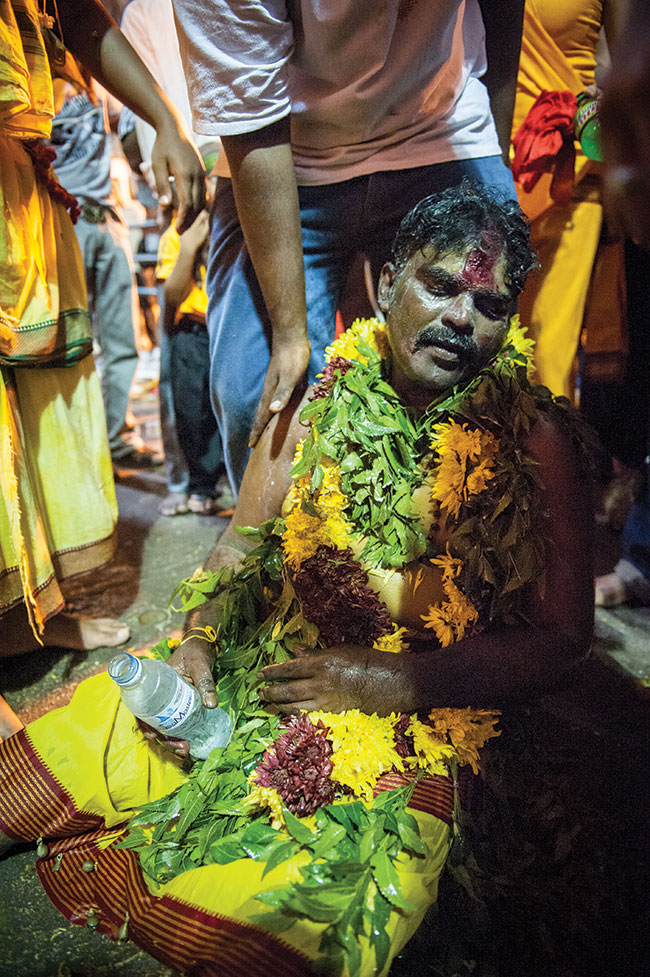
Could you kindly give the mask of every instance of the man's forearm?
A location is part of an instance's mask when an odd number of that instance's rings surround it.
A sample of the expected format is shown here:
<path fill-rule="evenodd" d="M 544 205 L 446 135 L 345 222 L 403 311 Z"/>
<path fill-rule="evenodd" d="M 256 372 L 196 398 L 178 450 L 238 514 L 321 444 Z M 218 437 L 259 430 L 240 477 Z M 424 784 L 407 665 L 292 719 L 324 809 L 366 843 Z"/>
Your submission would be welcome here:
<path fill-rule="evenodd" d="M 485 633 L 462 641 L 445 649 L 418 651 L 418 643 L 414 643 L 412 653 L 402 657 L 400 664 L 403 704 L 399 708 L 412 711 L 442 706 L 496 708 L 548 690 L 561 681 L 568 671 L 587 654 L 592 636 L 585 634 L 568 635 L 556 630 L 525 627 Z"/>
<path fill-rule="evenodd" d="M 168 305 L 177 307 L 181 305 L 191 292 L 193 283 L 192 277 L 194 261 L 194 255 L 190 250 L 181 248 L 175 264 L 168 277 L 164 282 L 163 288 L 166 306 Z"/>
<path fill-rule="evenodd" d="M 105 9 L 95 0 L 57 0 L 64 43 L 102 85 L 112 94 L 157 130 L 172 119 L 178 122 L 178 114 L 153 78 L 148 70 Z"/>
<path fill-rule="evenodd" d="M 293 337 L 305 337 L 307 328 L 302 245 L 298 197 L 289 138 L 289 118 L 259 131 L 238 136 L 223 137 L 223 142 L 230 168 L 238 214 L 248 249 L 262 292 L 273 330 L 273 343 L 291 342 Z"/>
<path fill-rule="evenodd" d="M 511 134 L 522 33 L 524 9 L 524 0 L 479 0 L 486 33 L 487 71 L 483 79 L 489 93 L 491 107 L 504 160 L 508 163 L 510 147 Z"/>

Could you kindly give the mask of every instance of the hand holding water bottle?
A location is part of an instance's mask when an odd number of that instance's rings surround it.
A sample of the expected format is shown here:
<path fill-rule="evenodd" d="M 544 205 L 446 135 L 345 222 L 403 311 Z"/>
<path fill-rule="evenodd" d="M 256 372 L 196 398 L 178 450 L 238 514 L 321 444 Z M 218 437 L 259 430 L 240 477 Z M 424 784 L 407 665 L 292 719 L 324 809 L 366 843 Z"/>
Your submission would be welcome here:
<path fill-rule="evenodd" d="M 217 707 L 217 697 L 211 669 L 213 663 L 215 634 L 211 628 L 191 627 L 186 630 L 182 643 L 166 663 L 137 659 L 127 654 L 116 656 L 109 665 L 109 673 L 120 687 L 122 697 L 128 707 L 138 718 L 138 723 L 145 737 L 162 743 L 180 756 L 192 755 L 203 760 L 214 746 L 224 746 L 229 739 L 232 723 L 226 713 Z"/>

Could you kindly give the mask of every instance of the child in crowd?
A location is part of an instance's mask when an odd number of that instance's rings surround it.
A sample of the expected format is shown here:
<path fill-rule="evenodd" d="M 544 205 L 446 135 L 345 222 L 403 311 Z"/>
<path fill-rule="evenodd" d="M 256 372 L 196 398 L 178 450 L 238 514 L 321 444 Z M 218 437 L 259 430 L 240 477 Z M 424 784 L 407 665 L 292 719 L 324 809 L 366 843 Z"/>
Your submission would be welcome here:
<path fill-rule="evenodd" d="M 208 212 L 204 209 L 184 233 L 178 234 L 173 221 L 160 238 L 156 276 L 163 285 L 164 299 L 163 327 L 169 337 L 171 366 L 171 384 L 177 437 L 189 470 L 188 499 L 174 499 L 171 506 L 160 510 L 163 514 L 176 515 L 190 511 L 202 515 L 211 515 L 220 510 L 216 481 L 224 472 L 221 442 L 209 395 L 209 344 L 206 323 L 207 295 L 205 289 L 205 250 L 207 246 L 209 223 Z"/>

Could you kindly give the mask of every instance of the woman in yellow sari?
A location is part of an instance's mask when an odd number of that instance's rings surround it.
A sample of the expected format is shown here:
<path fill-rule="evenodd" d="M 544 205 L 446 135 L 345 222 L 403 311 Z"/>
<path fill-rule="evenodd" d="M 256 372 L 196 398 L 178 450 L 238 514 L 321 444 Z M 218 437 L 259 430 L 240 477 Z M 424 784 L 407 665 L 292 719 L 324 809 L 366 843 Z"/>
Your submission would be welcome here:
<path fill-rule="evenodd" d="M 516 184 L 520 205 L 531 221 L 531 242 L 540 263 L 539 272 L 530 276 L 520 300 L 521 322 L 536 341 L 535 364 L 538 380 L 557 395 L 571 396 L 573 367 L 581 331 L 602 225 L 602 210 L 600 192 L 600 165 L 588 159 L 577 145 L 573 193 L 565 203 L 557 203 L 551 195 L 553 172 L 545 172 L 532 188 L 525 189 L 520 182 Z M 517 135 L 530 110 L 543 92 L 577 95 L 593 83 L 596 64 L 596 49 L 602 25 L 611 44 L 618 15 L 619 0 L 526 0 L 520 62 L 513 122 L 513 139 Z M 612 294 L 611 311 L 620 315 L 616 294 Z M 615 272 L 611 280 L 615 285 L 617 280 Z"/>
<path fill-rule="evenodd" d="M 4 273 L 0 278 L 0 470 L 3 474 L 0 507 L 0 608 L 2 635 L 0 654 L 13 655 L 45 644 L 82 649 L 119 644 L 128 639 L 128 629 L 118 621 L 68 618 L 61 613 L 65 603 L 59 584 L 67 577 L 96 568 L 112 557 L 117 509 L 99 380 L 90 355 L 92 346 L 82 262 L 67 208 L 75 211 L 75 203 L 58 184 L 50 168 L 51 159 L 40 140 L 49 137 L 53 108 L 49 54 L 64 71 L 65 51 L 51 30 L 54 20 L 38 10 L 33 0 L 1 0 L 0 41 L 0 254 Z M 169 174 L 175 175 L 181 201 L 180 222 L 187 222 L 202 205 L 204 190 L 203 167 L 176 113 L 106 12 L 98 5 L 68 1 L 57 5 L 58 28 L 70 48 L 112 92 L 155 126 L 158 133 L 156 160 L 159 193 L 169 193 Z M 21 725 L 0 697 L 0 740 Z"/>

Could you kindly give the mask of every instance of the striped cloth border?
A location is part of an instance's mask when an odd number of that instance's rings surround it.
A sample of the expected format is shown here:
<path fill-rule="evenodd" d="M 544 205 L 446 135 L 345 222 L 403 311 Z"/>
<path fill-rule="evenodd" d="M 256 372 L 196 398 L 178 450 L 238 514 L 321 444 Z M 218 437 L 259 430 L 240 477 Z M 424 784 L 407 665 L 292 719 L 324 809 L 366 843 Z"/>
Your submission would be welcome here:
<path fill-rule="evenodd" d="M 27 841 L 39 838 L 62 838 L 102 826 L 104 822 L 100 816 L 79 811 L 72 797 L 53 775 L 40 758 L 24 729 L 0 743 L 0 830 L 15 841 Z"/>
<path fill-rule="evenodd" d="M 446 776 L 428 776 L 417 782 L 408 805 L 411 809 L 434 816 L 450 826 L 453 820 L 454 792 L 452 780 Z M 392 772 L 382 775 L 378 780 L 374 792 L 375 798 L 381 791 L 394 789 L 406 786 L 412 783 L 415 775 L 396 772 Z"/>
<path fill-rule="evenodd" d="M 91 910 L 98 919 L 98 930 L 115 940 L 128 915 L 128 939 L 166 965 L 198 977 L 268 977 L 269 973 L 282 972 L 283 977 L 305 977 L 312 972 L 309 958 L 277 937 L 255 926 L 215 913 L 210 913 L 171 896 L 155 897 L 146 886 L 136 851 L 101 847 L 102 840 L 115 837 L 115 831 L 104 828 L 101 817 L 78 810 L 71 795 L 63 788 L 37 754 L 24 730 L 0 744 L 0 830 L 15 840 L 52 839 L 47 856 L 37 861 L 37 871 L 44 889 L 53 904 L 70 922 L 85 926 Z M 408 807 L 437 817 L 448 824 L 452 821 L 453 787 L 450 778 L 439 776 L 418 781 Z M 393 772 L 379 779 L 375 792 L 406 786 L 414 777 Z M 95 871 L 85 872 L 83 862 L 95 862 Z"/>
<path fill-rule="evenodd" d="M 210 913 L 170 896 L 156 897 L 150 893 L 143 878 L 136 852 L 109 847 L 102 850 L 98 845 L 106 835 L 115 833 L 99 830 L 75 839 L 66 839 L 52 844 L 47 857 L 37 861 L 38 874 L 45 891 L 58 910 L 73 923 L 85 925 L 91 909 L 99 921 L 98 931 L 115 940 L 128 912 L 128 939 L 166 965 L 198 977 L 268 977 L 269 973 L 281 972 L 288 977 L 307 977 L 311 972 L 311 964 L 307 957 L 275 936 L 247 923 L 239 922 L 217 913 Z M 87 860 L 97 865 L 93 872 L 85 872 L 82 867 Z"/>

